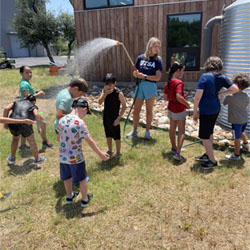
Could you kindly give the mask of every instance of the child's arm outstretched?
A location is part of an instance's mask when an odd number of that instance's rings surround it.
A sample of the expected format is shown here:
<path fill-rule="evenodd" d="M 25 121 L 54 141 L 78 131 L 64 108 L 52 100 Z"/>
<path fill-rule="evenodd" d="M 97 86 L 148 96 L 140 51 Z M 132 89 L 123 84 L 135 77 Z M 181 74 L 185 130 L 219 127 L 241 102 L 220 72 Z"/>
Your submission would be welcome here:
<path fill-rule="evenodd" d="M 0 117 L 0 123 L 9 124 L 27 124 L 31 125 L 36 123 L 35 121 L 28 119 L 17 119 L 4 117 Z"/>
<path fill-rule="evenodd" d="M 45 92 L 41 90 L 37 91 L 34 95 L 36 98 L 41 96 L 45 96 Z M 24 98 L 28 96 L 30 94 L 29 90 L 22 90 L 23 96 Z"/>
<path fill-rule="evenodd" d="M 91 138 L 93 137 L 89 136 L 86 138 L 85 139 L 88 144 L 93 150 L 101 159 L 105 161 L 109 159 L 109 155 L 106 153 L 100 151 L 100 150 L 93 139 Z"/>
<path fill-rule="evenodd" d="M 119 94 L 119 99 L 122 105 L 122 107 L 119 115 L 116 119 L 113 124 L 115 126 L 119 125 L 120 121 L 120 120 L 123 116 L 125 112 L 127 107 L 126 105 L 126 101 L 123 93 L 121 91 Z"/>
<path fill-rule="evenodd" d="M 237 85 L 235 84 L 232 85 L 232 86 L 225 91 L 219 93 L 218 95 L 219 97 L 227 95 L 233 94 L 239 91 L 239 89 Z"/>

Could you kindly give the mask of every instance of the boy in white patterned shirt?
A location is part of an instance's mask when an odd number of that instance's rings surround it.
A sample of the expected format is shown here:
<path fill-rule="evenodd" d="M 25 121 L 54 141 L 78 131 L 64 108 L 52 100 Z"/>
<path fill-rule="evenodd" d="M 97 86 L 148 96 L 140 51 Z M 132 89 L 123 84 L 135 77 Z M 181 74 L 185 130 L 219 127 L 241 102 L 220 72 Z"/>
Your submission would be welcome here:
<path fill-rule="evenodd" d="M 101 159 L 105 161 L 109 159 L 109 155 L 100 151 L 95 142 L 91 137 L 88 132 L 87 127 L 85 123 L 82 119 L 86 114 L 90 114 L 89 107 L 87 101 L 82 98 L 79 98 L 73 101 L 72 108 L 72 112 L 59 120 L 58 132 L 58 137 L 60 144 L 59 152 L 60 174 L 61 178 L 64 182 L 64 184 L 67 196 L 66 200 L 66 204 L 71 204 L 78 193 L 72 193 L 72 177 L 75 182 L 80 182 L 80 189 L 82 197 L 81 207 L 86 207 L 93 195 L 87 193 L 87 181 L 86 179 L 87 175 L 85 166 L 85 162 L 81 147 L 82 139 L 85 139 L 94 152 L 96 152 Z"/>

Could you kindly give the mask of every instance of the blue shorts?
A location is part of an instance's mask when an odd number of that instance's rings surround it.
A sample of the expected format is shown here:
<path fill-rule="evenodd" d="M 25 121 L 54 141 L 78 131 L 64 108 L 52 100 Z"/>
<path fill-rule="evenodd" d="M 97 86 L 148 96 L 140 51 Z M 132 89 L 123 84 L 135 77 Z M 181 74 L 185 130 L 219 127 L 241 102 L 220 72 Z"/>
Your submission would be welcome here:
<path fill-rule="evenodd" d="M 242 134 L 244 131 L 247 125 L 247 123 L 243 123 L 245 124 L 232 124 L 233 134 L 234 139 L 240 139 L 242 135 Z"/>
<path fill-rule="evenodd" d="M 157 88 L 156 83 L 144 80 L 145 81 L 141 81 L 137 86 L 135 90 L 135 95 L 138 89 L 137 98 L 145 100 L 152 98 L 153 96 L 157 96 Z M 139 87 L 139 89 L 137 88 Z"/>
<path fill-rule="evenodd" d="M 62 180 L 69 180 L 67 179 L 73 178 L 74 182 L 79 182 L 84 180 L 87 176 L 85 165 L 85 161 L 82 162 L 78 164 L 70 164 L 60 163 L 60 176 Z"/>

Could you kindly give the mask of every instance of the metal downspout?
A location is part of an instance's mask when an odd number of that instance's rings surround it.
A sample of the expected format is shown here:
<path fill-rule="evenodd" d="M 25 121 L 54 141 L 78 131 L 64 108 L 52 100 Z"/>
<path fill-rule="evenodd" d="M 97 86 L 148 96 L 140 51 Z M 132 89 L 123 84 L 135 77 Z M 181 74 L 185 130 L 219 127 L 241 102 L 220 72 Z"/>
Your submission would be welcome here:
<path fill-rule="evenodd" d="M 223 19 L 223 15 L 219 16 L 216 16 L 212 18 L 205 24 L 204 31 L 204 37 L 203 50 L 203 54 L 202 65 L 204 65 L 204 64 L 207 59 L 207 58 L 211 56 L 211 48 L 212 34 L 213 28 L 216 23 L 221 23 L 222 19 Z"/>

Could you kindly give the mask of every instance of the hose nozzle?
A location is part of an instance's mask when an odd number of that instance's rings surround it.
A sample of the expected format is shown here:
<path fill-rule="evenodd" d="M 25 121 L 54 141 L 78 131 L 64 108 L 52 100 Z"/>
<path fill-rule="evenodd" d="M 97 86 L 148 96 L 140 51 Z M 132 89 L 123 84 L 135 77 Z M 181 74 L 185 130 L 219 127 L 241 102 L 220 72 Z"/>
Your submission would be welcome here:
<path fill-rule="evenodd" d="M 123 43 L 121 43 L 118 41 L 116 41 L 116 45 L 118 46 L 122 44 Z"/>

